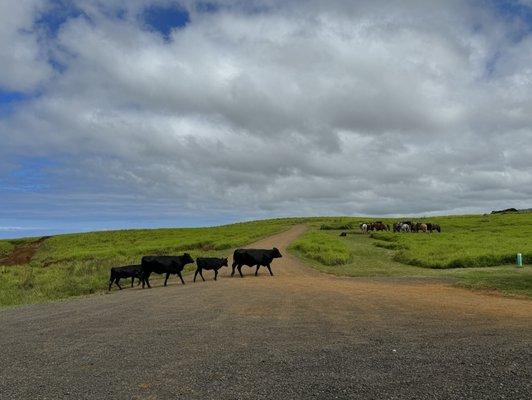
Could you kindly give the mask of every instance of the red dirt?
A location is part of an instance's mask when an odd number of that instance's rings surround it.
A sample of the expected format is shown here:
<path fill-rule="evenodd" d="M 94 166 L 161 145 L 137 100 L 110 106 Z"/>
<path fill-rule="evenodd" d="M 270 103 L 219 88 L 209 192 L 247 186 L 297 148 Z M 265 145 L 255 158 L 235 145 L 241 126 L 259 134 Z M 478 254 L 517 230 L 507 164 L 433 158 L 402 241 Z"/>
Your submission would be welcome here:
<path fill-rule="evenodd" d="M 44 241 L 51 237 L 49 236 L 44 236 L 32 242 L 23 244 L 16 246 L 12 253 L 7 257 L 0 259 L 0 266 L 6 266 L 23 265 L 29 263 L 40 247 Z"/>

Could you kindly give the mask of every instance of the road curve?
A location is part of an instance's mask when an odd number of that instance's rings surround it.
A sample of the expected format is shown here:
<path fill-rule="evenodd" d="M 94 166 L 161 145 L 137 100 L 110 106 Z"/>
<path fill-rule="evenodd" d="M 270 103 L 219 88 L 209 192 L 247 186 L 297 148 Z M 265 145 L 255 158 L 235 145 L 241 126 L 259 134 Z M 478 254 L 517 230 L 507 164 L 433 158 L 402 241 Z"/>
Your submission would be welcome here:
<path fill-rule="evenodd" d="M 264 270 L 255 278 L 252 269 L 244 267 L 245 278 L 229 278 L 226 270 L 217 282 L 212 281 L 212 274 L 204 272 L 207 282 L 192 283 L 190 275 L 184 287 L 174 279 L 167 288 L 117 290 L 111 294 L 0 310 L 0 398 L 5 399 L 279 399 L 529 399 L 532 392 L 532 302 L 481 294 L 455 288 L 442 283 L 401 280 L 343 278 L 322 274 L 307 267 L 286 252 L 287 245 L 304 231 L 301 225 L 255 243 L 251 247 L 279 247 L 285 256 L 272 264 L 274 278 Z"/>

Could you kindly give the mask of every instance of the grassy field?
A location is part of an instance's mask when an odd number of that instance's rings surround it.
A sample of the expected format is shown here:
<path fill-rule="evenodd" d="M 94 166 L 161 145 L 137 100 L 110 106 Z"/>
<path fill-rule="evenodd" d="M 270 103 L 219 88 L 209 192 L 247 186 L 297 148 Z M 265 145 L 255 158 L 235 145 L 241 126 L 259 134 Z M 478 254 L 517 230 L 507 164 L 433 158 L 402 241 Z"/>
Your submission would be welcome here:
<path fill-rule="evenodd" d="M 66 298 L 74 296 L 106 291 L 110 267 L 114 266 L 140 263 L 141 255 L 154 254 L 180 254 L 186 251 L 194 257 L 201 255 L 227 255 L 231 249 L 287 229 L 295 221 L 288 219 L 249 222 L 209 228 L 195 228 L 111 231 L 54 236 L 44 242 L 29 264 L 18 266 L 0 266 L 0 306 L 6 306 Z M 0 259 L 8 254 L 16 244 L 31 241 L 26 240 L 0 241 Z"/>
<path fill-rule="evenodd" d="M 321 271 L 339 275 L 373 277 L 428 277 L 452 279 L 457 285 L 474 289 L 495 290 L 508 295 L 521 295 L 532 297 L 532 268 L 529 264 L 523 268 L 516 268 L 514 264 L 517 251 L 521 252 L 527 265 L 532 259 L 532 214 L 440 217 L 429 219 L 442 225 L 442 233 L 424 234 L 420 233 L 414 234 L 375 233 L 371 235 L 361 235 L 356 228 L 346 237 L 339 237 L 340 230 L 330 230 L 329 227 L 344 227 L 347 223 L 356 226 L 364 219 L 354 219 L 342 218 L 319 223 L 313 222 L 309 231 L 292 244 L 291 250 Z M 337 257 L 323 256 L 336 253 Z M 394 220 L 384 220 L 390 224 Z M 320 228 L 325 223 L 325 230 Z"/>
<path fill-rule="evenodd" d="M 11 253 L 11 252 L 14 247 L 14 246 L 11 242 L 5 241 L 0 241 L 0 258 L 2 258 L 6 256 Z"/>
<path fill-rule="evenodd" d="M 143 254 L 177 254 L 187 251 L 194 257 L 201 255 L 227 255 L 232 248 L 244 245 L 286 229 L 296 223 L 308 223 L 311 229 L 291 245 L 291 250 L 319 270 L 337 275 L 375 277 L 428 277 L 452 279 L 456 284 L 473 289 L 494 290 L 510 295 L 521 295 L 532 297 L 532 266 L 517 269 L 513 264 L 516 252 L 522 252 L 527 265 L 532 262 L 532 213 L 515 215 L 459 216 L 430 218 L 442 226 L 442 234 L 414 234 L 375 233 L 371 235 L 360 235 L 358 225 L 369 218 L 320 218 L 264 220 L 209 228 L 195 228 L 109 231 L 56 236 L 44 241 L 29 264 L 17 266 L 0 266 L 0 306 L 6 306 L 38 302 L 106 291 L 110 266 L 138 263 Z M 0 240 L 0 260 L 10 254 L 17 246 L 37 239 Z M 346 238 L 338 235 L 344 229 L 351 233 Z M 393 219 L 383 219 L 390 225 Z"/>

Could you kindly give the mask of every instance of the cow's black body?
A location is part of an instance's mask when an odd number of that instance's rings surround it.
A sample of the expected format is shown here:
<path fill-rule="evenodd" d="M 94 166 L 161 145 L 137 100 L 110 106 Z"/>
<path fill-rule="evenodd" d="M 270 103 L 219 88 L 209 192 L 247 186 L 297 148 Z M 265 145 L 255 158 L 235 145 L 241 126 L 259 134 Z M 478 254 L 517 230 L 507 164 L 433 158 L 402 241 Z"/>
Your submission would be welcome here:
<path fill-rule="evenodd" d="M 203 270 L 214 270 L 215 274 L 214 278 L 215 282 L 217 280 L 218 270 L 224 266 L 227 267 L 228 265 L 228 258 L 197 258 L 196 261 L 197 268 L 195 272 L 194 279 L 195 283 L 198 272 L 204 282 L 205 280 L 202 273 Z"/>
<path fill-rule="evenodd" d="M 261 266 L 266 266 L 273 277 L 270 265 L 274 258 L 279 258 L 283 256 L 275 246 L 272 250 L 264 249 L 239 249 L 235 250 L 233 257 L 232 271 L 231 276 L 234 276 L 235 268 L 238 268 L 238 271 L 241 277 L 243 277 L 241 269 L 244 265 L 251 267 L 256 266 L 255 276 L 258 276 L 258 271 Z"/>
<path fill-rule="evenodd" d="M 150 288 L 149 278 L 151 273 L 166 274 L 164 285 L 166 287 L 170 274 L 176 274 L 180 278 L 182 283 L 185 284 L 181 272 L 186 264 L 194 263 L 194 261 L 188 253 L 185 253 L 181 256 L 144 256 L 141 263 L 142 269 L 142 288 L 146 283 Z"/>
<path fill-rule="evenodd" d="M 119 283 L 120 279 L 125 278 L 131 278 L 131 287 L 133 287 L 134 279 L 137 278 L 140 285 L 142 277 L 142 270 L 141 265 L 129 265 L 127 266 L 115 267 L 111 268 L 109 286 L 108 290 L 111 290 L 112 284 L 115 283 L 119 287 L 120 291 L 122 288 Z"/>

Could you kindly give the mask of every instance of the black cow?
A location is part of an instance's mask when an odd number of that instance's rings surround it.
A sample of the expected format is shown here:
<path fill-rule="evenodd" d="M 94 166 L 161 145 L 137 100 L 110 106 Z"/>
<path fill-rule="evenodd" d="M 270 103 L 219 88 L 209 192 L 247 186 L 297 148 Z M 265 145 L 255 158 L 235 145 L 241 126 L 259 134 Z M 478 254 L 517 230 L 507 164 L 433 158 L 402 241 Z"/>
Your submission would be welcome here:
<path fill-rule="evenodd" d="M 256 266 L 255 276 L 258 276 L 258 271 L 261 266 L 267 266 L 271 276 L 273 276 L 270 265 L 274 258 L 279 258 L 283 256 L 275 246 L 272 250 L 264 249 L 236 249 L 233 255 L 232 271 L 231 276 L 234 276 L 235 268 L 238 268 L 238 271 L 241 277 L 243 277 L 241 270 L 242 266 L 246 265 L 250 267 Z"/>
<path fill-rule="evenodd" d="M 217 279 L 218 271 L 222 266 L 228 267 L 228 258 L 197 258 L 196 261 L 197 268 L 195 272 L 194 279 L 194 283 L 198 274 L 199 273 L 203 281 L 205 281 L 204 276 L 203 278 L 202 270 L 214 270 L 215 274 L 214 278 L 215 282 Z"/>
<path fill-rule="evenodd" d="M 151 273 L 166 274 L 164 285 L 166 287 L 170 274 L 176 274 L 180 278 L 182 283 L 185 284 L 181 272 L 186 264 L 194 263 L 193 258 L 187 253 L 185 253 L 181 256 L 144 256 L 141 263 L 142 269 L 142 286 L 144 289 L 145 283 L 150 287 L 149 278 Z"/>
<path fill-rule="evenodd" d="M 127 265 L 129 266 L 113 267 L 111 268 L 109 286 L 108 290 L 110 291 L 113 283 L 115 283 L 121 291 L 122 288 L 119 283 L 121 278 L 131 278 L 131 287 L 133 287 L 135 277 L 138 279 L 138 284 L 140 284 L 142 277 L 142 272 L 141 265 Z"/>

